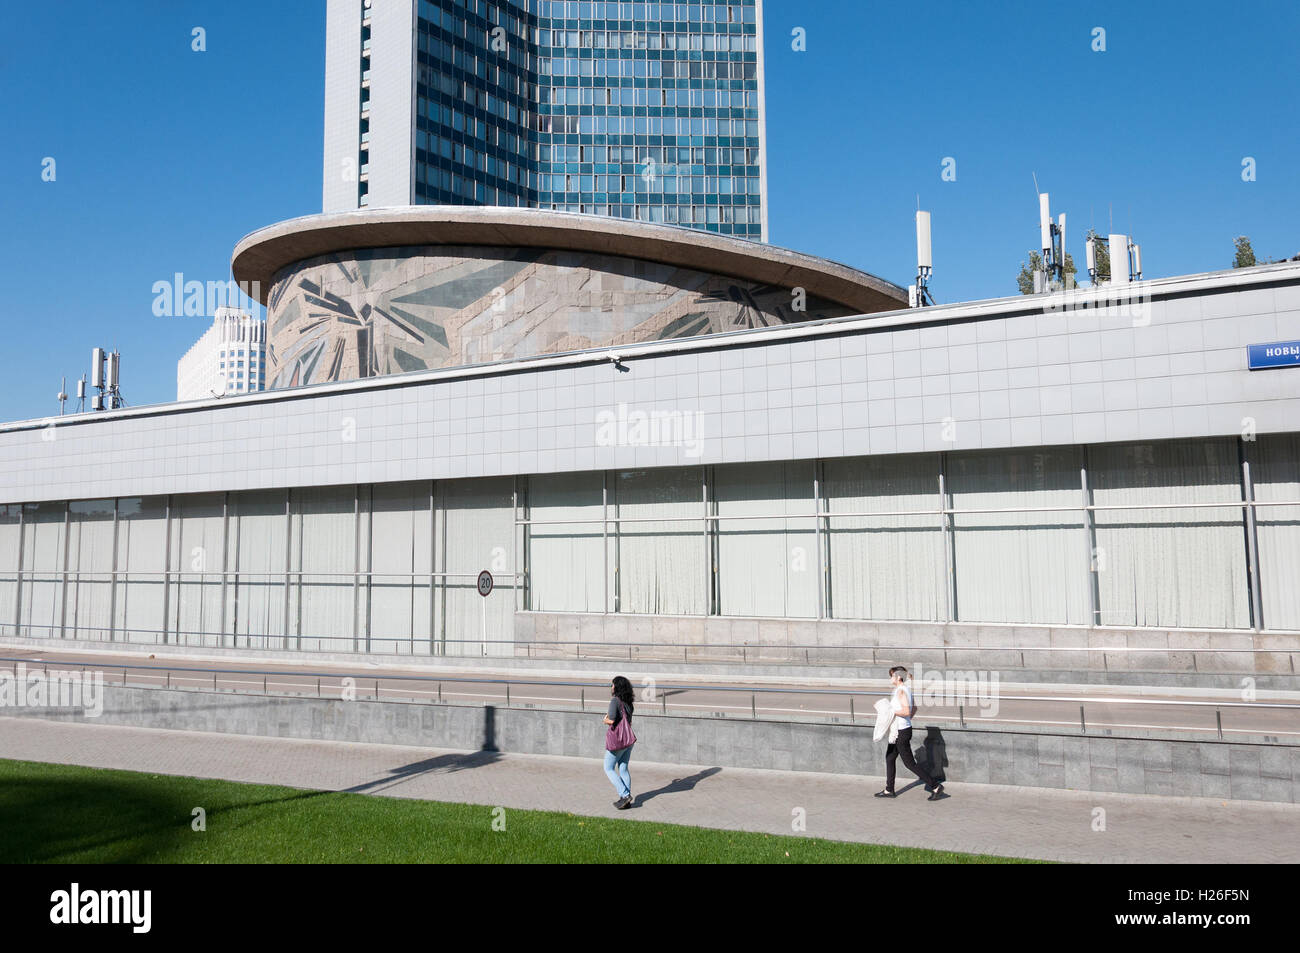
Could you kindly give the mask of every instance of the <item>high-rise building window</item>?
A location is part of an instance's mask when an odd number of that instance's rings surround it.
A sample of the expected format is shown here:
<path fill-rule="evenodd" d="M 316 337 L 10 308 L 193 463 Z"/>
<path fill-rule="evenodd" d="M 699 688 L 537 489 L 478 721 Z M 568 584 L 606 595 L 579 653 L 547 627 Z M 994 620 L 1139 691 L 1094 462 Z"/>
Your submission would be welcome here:
<path fill-rule="evenodd" d="M 393 108 L 415 117 L 407 147 L 415 149 L 407 183 L 375 180 L 387 167 L 369 163 L 369 126 L 362 120 L 363 172 L 356 187 L 357 205 L 415 202 L 540 207 L 585 206 L 589 212 L 636 215 L 635 208 L 623 210 L 623 194 L 630 190 L 650 221 L 667 221 L 680 193 L 699 197 L 689 204 L 708 205 L 725 196 L 751 196 L 760 213 L 713 223 L 719 232 L 761 238 L 763 176 L 756 1 L 681 3 L 567 3 L 544 0 L 419 0 L 413 52 L 372 48 L 375 57 L 414 55 L 415 89 L 394 92 Z M 373 113 L 389 101 L 374 84 L 356 99 Z M 619 189 L 589 177 L 619 175 Z M 689 217 L 683 221 L 701 228 L 711 223 Z M 678 177 L 701 180 L 680 187 Z"/>

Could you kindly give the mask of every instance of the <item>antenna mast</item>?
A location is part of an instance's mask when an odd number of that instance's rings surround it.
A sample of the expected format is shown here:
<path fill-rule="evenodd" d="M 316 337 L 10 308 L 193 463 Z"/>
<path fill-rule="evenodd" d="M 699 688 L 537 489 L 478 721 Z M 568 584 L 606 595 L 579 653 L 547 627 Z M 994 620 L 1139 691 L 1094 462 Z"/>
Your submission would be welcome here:
<path fill-rule="evenodd" d="M 931 219 L 930 212 L 918 210 L 916 214 L 917 252 L 918 272 L 915 284 L 909 287 L 909 306 L 915 308 L 935 305 L 928 288 L 928 282 L 932 272 Z"/>
<path fill-rule="evenodd" d="M 99 392 L 92 396 L 92 409 L 98 411 L 108 409 L 112 410 L 119 409 L 123 404 L 120 393 L 120 354 L 117 350 L 107 353 L 101 348 L 92 348 L 92 360 L 90 386 Z M 78 395 L 84 403 L 85 380 L 79 383 Z"/>
<path fill-rule="evenodd" d="M 1133 242 L 1130 236 L 1119 234 L 1110 234 L 1108 238 L 1097 236 L 1089 236 L 1086 243 L 1087 267 L 1092 284 L 1097 285 L 1099 281 L 1096 250 L 1098 245 L 1104 245 L 1108 249 L 1110 265 L 1110 283 L 1123 284 L 1143 279 L 1140 244 Z"/>
<path fill-rule="evenodd" d="M 1066 281 L 1065 237 L 1066 217 L 1062 212 L 1057 221 L 1053 221 L 1050 212 L 1049 193 L 1039 193 L 1040 243 L 1042 258 L 1042 268 L 1035 273 L 1035 291 L 1040 292 L 1049 290 L 1051 286 L 1065 287 Z"/>

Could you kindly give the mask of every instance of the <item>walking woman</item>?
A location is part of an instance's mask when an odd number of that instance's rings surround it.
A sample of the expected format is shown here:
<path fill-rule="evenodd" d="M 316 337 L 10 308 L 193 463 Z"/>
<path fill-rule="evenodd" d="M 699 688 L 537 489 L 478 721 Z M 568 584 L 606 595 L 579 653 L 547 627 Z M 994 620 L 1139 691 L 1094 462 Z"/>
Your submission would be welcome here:
<path fill-rule="evenodd" d="M 924 782 L 925 790 L 930 791 L 929 801 L 936 801 L 944 797 L 943 785 L 916 763 L 911 747 L 912 728 L 911 719 L 916 711 L 913 693 L 909 683 L 911 677 L 903 666 L 894 666 L 889 672 L 893 690 L 890 702 L 894 720 L 898 727 L 896 740 L 888 745 L 886 753 L 887 768 L 885 789 L 875 795 L 879 798 L 895 798 L 895 783 L 896 761 L 900 756 L 905 766 Z"/>
<path fill-rule="evenodd" d="M 609 726 L 606 735 L 606 752 L 604 758 L 604 770 L 620 797 L 613 805 L 621 811 L 631 807 L 633 802 L 628 765 L 632 749 L 637 739 L 632 731 L 631 720 L 634 708 L 633 689 L 628 679 L 617 675 L 612 681 L 610 701 L 604 723 Z"/>

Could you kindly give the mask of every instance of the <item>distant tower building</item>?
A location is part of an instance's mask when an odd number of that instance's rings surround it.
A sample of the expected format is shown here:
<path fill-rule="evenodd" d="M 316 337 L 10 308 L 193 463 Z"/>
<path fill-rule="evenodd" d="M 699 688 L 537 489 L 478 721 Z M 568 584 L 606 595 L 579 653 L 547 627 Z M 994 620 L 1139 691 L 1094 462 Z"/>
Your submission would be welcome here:
<path fill-rule="evenodd" d="M 265 389 L 265 322 L 239 309 L 223 307 L 217 309 L 214 323 L 177 363 L 177 401 L 184 401 L 261 391 Z"/>
<path fill-rule="evenodd" d="M 575 0 L 327 0 L 323 211 L 429 204 L 528 207 L 684 226 L 752 240 L 767 240 L 762 0 L 692 0 L 685 2 Z"/>

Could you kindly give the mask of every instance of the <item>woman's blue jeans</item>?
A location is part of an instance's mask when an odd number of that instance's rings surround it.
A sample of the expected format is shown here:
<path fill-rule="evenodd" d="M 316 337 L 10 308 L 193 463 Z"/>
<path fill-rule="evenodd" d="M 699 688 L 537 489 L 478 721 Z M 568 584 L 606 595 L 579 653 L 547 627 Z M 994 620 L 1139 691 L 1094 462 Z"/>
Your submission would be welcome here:
<path fill-rule="evenodd" d="M 605 751 L 604 768 L 605 772 L 621 798 L 625 798 L 631 795 L 629 767 L 628 766 L 633 745 L 629 746 L 619 751 Z"/>

